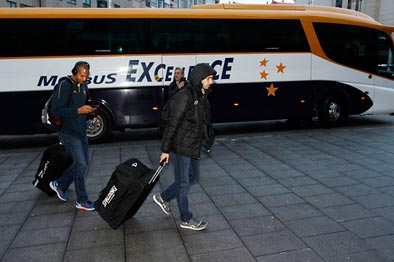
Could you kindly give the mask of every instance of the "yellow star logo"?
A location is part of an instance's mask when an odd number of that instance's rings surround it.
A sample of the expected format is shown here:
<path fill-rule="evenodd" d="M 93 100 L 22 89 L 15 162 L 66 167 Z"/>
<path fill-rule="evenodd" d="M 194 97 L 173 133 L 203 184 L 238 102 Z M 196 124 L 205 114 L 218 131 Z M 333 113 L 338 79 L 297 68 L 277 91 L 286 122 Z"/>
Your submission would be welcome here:
<path fill-rule="evenodd" d="M 264 66 L 265 67 L 266 67 L 269 60 L 265 60 L 267 59 L 265 57 L 264 59 L 260 61 L 260 67 Z"/>
<path fill-rule="evenodd" d="M 261 72 L 260 71 L 261 79 L 265 78 L 263 79 L 267 80 L 267 76 L 270 74 L 268 73 L 264 70 L 265 71 Z"/>
<path fill-rule="evenodd" d="M 281 61 L 280 65 L 278 65 L 276 66 L 278 70 L 277 73 L 281 73 L 279 72 L 284 73 L 284 69 L 287 67 L 283 65 Z"/>
<path fill-rule="evenodd" d="M 269 95 L 275 96 L 275 93 L 278 88 L 274 87 L 274 86 L 272 83 L 270 87 L 266 87 L 266 88 L 268 92 L 267 96 L 271 96 Z"/>

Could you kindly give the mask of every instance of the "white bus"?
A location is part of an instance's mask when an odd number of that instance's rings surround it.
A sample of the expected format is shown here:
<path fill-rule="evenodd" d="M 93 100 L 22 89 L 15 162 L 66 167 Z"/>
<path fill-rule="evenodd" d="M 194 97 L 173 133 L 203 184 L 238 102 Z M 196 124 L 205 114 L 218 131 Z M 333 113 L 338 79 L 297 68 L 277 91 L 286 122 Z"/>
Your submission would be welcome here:
<path fill-rule="evenodd" d="M 93 100 L 100 105 L 99 115 L 86 124 L 91 141 L 103 140 L 114 130 L 152 126 L 157 125 L 161 109 L 168 98 L 167 86 L 173 79 L 174 67 L 183 67 L 187 76 L 195 64 L 202 62 L 210 63 L 218 73 L 211 96 L 213 121 L 217 123 L 277 119 L 298 119 L 316 117 L 326 126 L 337 125 L 349 115 L 394 113 L 394 79 L 392 27 L 382 25 L 366 15 L 351 10 L 320 6 L 216 4 L 196 6 L 190 9 L 146 9 L 42 8 L 0 9 L 0 34 L 2 41 L 0 52 L 0 108 L 2 115 L 0 134 L 29 134 L 45 132 L 40 119 L 41 109 L 59 78 L 69 73 L 76 61 L 83 60 L 91 64 L 90 87 Z"/>

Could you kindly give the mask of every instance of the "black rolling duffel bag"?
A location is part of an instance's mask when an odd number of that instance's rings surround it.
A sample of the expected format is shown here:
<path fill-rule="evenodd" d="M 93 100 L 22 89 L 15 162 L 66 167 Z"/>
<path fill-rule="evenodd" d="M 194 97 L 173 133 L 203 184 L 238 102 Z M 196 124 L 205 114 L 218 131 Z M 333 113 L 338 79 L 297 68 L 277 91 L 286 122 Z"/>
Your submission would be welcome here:
<path fill-rule="evenodd" d="M 137 159 L 131 158 L 117 166 L 106 186 L 100 193 L 98 199 L 94 202 L 95 209 L 99 214 L 113 229 L 117 228 L 136 213 L 147 197 L 159 179 L 159 175 L 164 166 L 163 161 L 160 165 L 159 168 L 155 171 L 149 168 Z"/>
<path fill-rule="evenodd" d="M 49 184 L 51 181 L 56 180 L 61 177 L 64 172 L 72 163 L 72 158 L 67 154 L 63 145 L 59 143 L 50 146 L 44 150 L 39 166 L 35 175 L 35 178 L 32 182 L 33 185 L 49 195 L 52 196 L 56 194 L 50 187 Z"/>

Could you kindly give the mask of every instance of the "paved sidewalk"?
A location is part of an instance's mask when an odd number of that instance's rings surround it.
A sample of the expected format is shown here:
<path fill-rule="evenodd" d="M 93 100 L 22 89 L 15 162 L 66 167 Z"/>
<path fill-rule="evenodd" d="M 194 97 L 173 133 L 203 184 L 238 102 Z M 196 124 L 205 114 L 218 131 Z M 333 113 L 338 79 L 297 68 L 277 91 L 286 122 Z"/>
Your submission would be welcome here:
<path fill-rule="evenodd" d="M 257 135 L 217 139 L 212 152 L 202 156 L 200 184 L 194 186 L 190 193 L 190 207 L 196 216 L 209 222 L 208 230 L 196 232 L 179 228 L 179 218 L 176 202 L 171 202 L 173 215 L 167 216 L 155 205 L 150 196 L 135 217 L 116 230 L 111 229 L 95 212 L 76 211 L 72 201 L 64 203 L 53 197 L 49 197 L 32 186 L 32 181 L 41 157 L 41 148 L 23 153 L 13 152 L 0 153 L 0 261 L 106 261 L 110 262 L 123 261 L 249 261 L 274 262 L 317 261 L 338 262 L 346 261 L 367 262 L 394 261 L 394 126 L 349 128 L 342 128 L 327 130 L 306 130 L 287 132 L 273 132 Z M 87 179 L 87 188 L 92 200 L 96 199 L 100 190 L 105 186 L 115 166 L 128 158 L 136 157 L 151 167 L 156 167 L 159 156 L 159 142 L 127 146 L 91 146 L 91 162 Z M 160 182 L 153 191 L 157 192 L 172 180 L 172 167 L 168 166 L 163 173 Z M 69 191 L 71 200 L 76 199 L 72 186 Z"/>

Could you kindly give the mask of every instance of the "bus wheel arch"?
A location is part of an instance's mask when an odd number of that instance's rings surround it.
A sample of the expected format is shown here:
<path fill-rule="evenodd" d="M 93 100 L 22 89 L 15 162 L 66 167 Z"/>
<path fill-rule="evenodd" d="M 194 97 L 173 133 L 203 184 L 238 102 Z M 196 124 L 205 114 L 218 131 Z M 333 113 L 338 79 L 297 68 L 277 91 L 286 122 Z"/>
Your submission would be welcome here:
<path fill-rule="evenodd" d="M 320 123 L 325 127 L 333 127 L 338 125 L 344 122 L 348 118 L 349 112 L 349 102 L 345 94 L 338 92 L 336 93 L 331 93 L 324 96 L 323 97 L 318 104 L 318 118 Z"/>
<path fill-rule="evenodd" d="M 97 143 L 102 142 L 111 134 L 113 122 L 110 113 L 105 109 L 101 106 L 100 105 L 97 112 L 94 116 L 90 117 L 86 120 L 86 126 L 87 136 L 89 140 L 89 142 L 93 143 Z"/>

